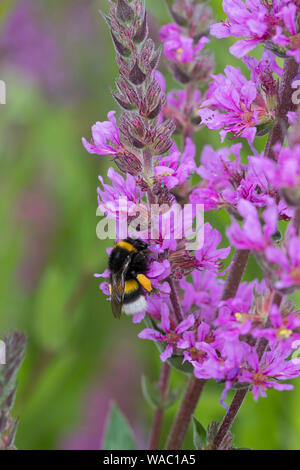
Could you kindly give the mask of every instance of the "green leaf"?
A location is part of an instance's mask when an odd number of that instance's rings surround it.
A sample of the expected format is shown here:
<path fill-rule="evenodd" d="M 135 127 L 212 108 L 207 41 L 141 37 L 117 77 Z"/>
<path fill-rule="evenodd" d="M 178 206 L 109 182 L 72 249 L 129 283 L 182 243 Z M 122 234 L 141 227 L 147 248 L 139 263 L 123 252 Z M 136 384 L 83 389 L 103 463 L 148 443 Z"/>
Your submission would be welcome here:
<path fill-rule="evenodd" d="M 206 430 L 201 423 L 197 418 L 193 417 L 193 439 L 194 445 L 196 449 L 200 449 L 206 446 L 207 442 L 207 432 Z"/>
<path fill-rule="evenodd" d="M 269 121 L 262 123 L 256 126 L 257 131 L 256 136 L 258 137 L 262 137 L 270 133 L 274 126 L 274 122 L 273 120 L 269 120 Z"/>
<path fill-rule="evenodd" d="M 172 406 L 179 398 L 183 390 L 184 386 L 184 384 L 181 384 L 180 386 L 173 390 L 170 390 L 168 394 L 164 403 L 164 408 L 167 408 Z"/>
<path fill-rule="evenodd" d="M 278 46 L 270 41 L 266 41 L 265 44 L 267 49 L 271 50 L 276 56 L 284 59 L 288 57 L 287 56 L 285 48 L 283 47 Z"/>
<path fill-rule="evenodd" d="M 112 405 L 110 412 L 109 419 L 105 435 L 102 447 L 102 450 L 137 450 L 137 446 L 133 437 L 132 432 L 127 421 L 116 405 Z"/>
<path fill-rule="evenodd" d="M 141 383 L 143 395 L 149 405 L 154 408 L 161 407 L 160 392 L 157 382 L 151 383 L 149 379 L 144 375 L 142 375 L 142 381 Z"/>
<path fill-rule="evenodd" d="M 168 358 L 168 363 L 173 367 L 179 371 L 185 374 L 189 375 L 193 373 L 193 366 L 188 362 L 182 363 L 184 356 L 182 355 L 173 355 L 169 360 Z"/>
<path fill-rule="evenodd" d="M 161 393 L 159 388 L 159 384 L 156 382 L 151 383 L 149 379 L 144 375 L 142 377 L 142 389 L 144 397 L 150 406 L 154 408 L 161 408 L 165 409 L 171 407 L 179 398 L 181 394 L 183 389 L 182 385 L 174 390 L 170 390 L 165 399 L 163 403 L 161 400 Z"/>

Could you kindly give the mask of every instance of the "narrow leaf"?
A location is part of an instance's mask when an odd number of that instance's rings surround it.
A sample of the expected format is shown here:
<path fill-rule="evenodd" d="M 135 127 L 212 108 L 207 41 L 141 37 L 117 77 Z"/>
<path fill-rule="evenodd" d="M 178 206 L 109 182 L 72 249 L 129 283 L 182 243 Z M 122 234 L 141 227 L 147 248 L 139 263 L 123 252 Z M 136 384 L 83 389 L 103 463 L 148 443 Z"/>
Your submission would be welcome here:
<path fill-rule="evenodd" d="M 201 423 L 197 418 L 193 417 L 193 439 L 194 445 L 196 449 L 200 449 L 206 446 L 207 442 L 207 432 L 206 430 Z"/>
<path fill-rule="evenodd" d="M 138 450 L 134 439 L 129 425 L 127 421 L 121 412 L 115 404 L 111 408 L 107 427 L 102 446 L 102 450 Z"/>
<path fill-rule="evenodd" d="M 159 388 L 157 383 L 151 383 L 149 379 L 144 375 L 143 374 L 141 383 L 143 395 L 149 405 L 154 408 L 161 407 L 160 392 Z"/>

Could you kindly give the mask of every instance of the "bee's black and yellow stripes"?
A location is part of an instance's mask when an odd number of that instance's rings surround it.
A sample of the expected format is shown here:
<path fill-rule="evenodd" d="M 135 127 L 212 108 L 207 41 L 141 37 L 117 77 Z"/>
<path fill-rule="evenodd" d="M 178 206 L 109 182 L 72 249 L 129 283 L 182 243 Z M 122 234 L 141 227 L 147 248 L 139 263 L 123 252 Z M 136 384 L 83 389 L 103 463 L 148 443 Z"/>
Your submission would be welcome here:
<path fill-rule="evenodd" d="M 134 301 L 142 294 L 140 285 L 137 281 L 136 279 L 125 280 L 124 293 L 124 301 L 123 299 L 124 304 L 129 303 Z"/>
<path fill-rule="evenodd" d="M 151 281 L 146 276 L 148 261 L 147 244 L 141 240 L 128 237 L 127 239 L 118 241 L 115 245 L 109 257 L 109 261 L 108 265 L 110 272 L 110 289 L 112 297 L 112 308 L 114 316 L 119 318 L 121 313 L 121 309 L 127 314 L 131 315 L 142 311 L 146 309 L 147 303 L 145 295 L 145 291 L 149 293 L 152 291 Z"/>
<path fill-rule="evenodd" d="M 141 287 L 143 287 L 146 291 L 151 292 L 152 289 L 150 280 L 144 275 L 142 274 L 138 274 L 136 279 L 132 279 L 128 280 L 125 281 L 124 292 L 124 303 L 128 303 L 133 301 L 137 299 L 141 294 L 142 296 L 142 291 Z"/>
<path fill-rule="evenodd" d="M 130 294 L 138 290 L 139 288 L 139 283 L 134 279 L 129 280 L 125 281 L 125 288 L 124 290 L 125 294 Z"/>
<path fill-rule="evenodd" d="M 115 245 L 115 248 L 120 248 L 125 250 L 129 252 L 132 252 L 137 251 L 133 244 L 126 240 L 123 240 L 119 242 Z"/>

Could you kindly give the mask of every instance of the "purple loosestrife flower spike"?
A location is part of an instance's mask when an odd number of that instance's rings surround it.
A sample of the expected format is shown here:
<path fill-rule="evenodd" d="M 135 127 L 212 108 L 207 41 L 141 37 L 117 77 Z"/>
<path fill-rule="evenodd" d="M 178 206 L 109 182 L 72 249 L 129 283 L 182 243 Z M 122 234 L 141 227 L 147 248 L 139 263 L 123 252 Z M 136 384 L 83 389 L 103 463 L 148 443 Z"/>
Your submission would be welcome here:
<path fill-rule="evenodd" d="M 89 154 L 110 155 L 123 175 L 111 167 L 107 172 L 108 184 L 99 176 L 98 205 L 108 219 L 115 219 L 117 228 L 125 222 L 126 235 L 145 241 L 147 245 L 147 265 L 144 271 L 147 283 L 140 285 L 147 307 L 133 316 L 133 322 L 138 323 L 144 319 L 147 327 L 137 336 L 158 343 L 161 360 L 191 373 L 191 378 L 167 445 L 171 449 L 180 447 L 205 381 L 211 379 L 224 385 L 219 401 L 227 410 L 226 395 L 230 388 L 238 388 L 239 394 L 212 440 L 218 449 L 232 445 L 226 439 L 230 425 L 247 391 L 251 389 L 256 400 L 270 389 L 289 390 L 293 387 L 282 382 L 300 376 L 300 368 L 291 359 L 294 343 L 300 340 L 300 312 L 285 296 L 300 288 L 300 232 L 299 115 L 296 106 L 288 105 L 284 97 L 291 96 L 291 76 L 295 77 L 297 53 L 299 1 L 224 0 L 223 4 L 228 17 L 223 23 L 210 27 L 214 36 L 242 38 L 230 49 L 249 68 L 245 76 L 238 67 L 226 66 L 223 74 L 212 74 L 213 60 L 203 51 L 209 42 L 207 28 L 211 23 L 212 16 L 208 8 L 198 2 L 183 0 L 167 2 L 175 23 L 163 26 L 160 33 L 169 67 L 184 88 L 167 92 L 164 77 L 156 69 L 161 52 L 149 37 L 144 0 L 119 0 L 110 3 L 110 10 L 106 19 L 113 39 L 119 71 L 113 96 L 122 109 L 118 121 L 113 110 L 108 115 L 108 121 L 96 123 L 92 129 L 92 142 L 82 141 Z M 220 131 L 222 142 L 228 134 L 246 139 L 252 151 L 245 154 L 244 142 L 216 149 L 208 145 L 202 148 L 199 167 L 193 134 L 204 128 Z M 205 221 L 194 233 L 196 207 L 203 205 L 205 210 L 226 210 L 233 221 L 226 231 L 230 246 L 213 225 Z M 242 278 L 250 252 L 262 268 L 263 280 L 244 282 Z M 255 138 L 269 133 L 270 137 L 265 152 L 258 153 L 253 144 Z M 246 54 L 260 42 L 267 46 L 260 60 Z M 97 275 L 104 279 L 99 288 L 110 298 L 109 280 L 110 271 Z M 175 128 L 182 138 L 181 147 L 172 140 Z M 275 53 L 287 59 L 282 70 L 276 61 Z M 231 265 L 225 264 L 232 248 L 236 250 Z M 287 145 L 283 142 L 289 124 L 291 128 Z M 195 241 L 192 250 L 187 243 L 192 234 Z M 192 187 L 191 176 L 197 174 L 198 183 Z M 287 228 L 280 234 L 282 220 L 286 221 Z M 125 239 L 117 230 L 116 241 Z M 187 202 L 192 210 L 186 214 Z M 152 291 L 146 288 L 151 283 Z"/>

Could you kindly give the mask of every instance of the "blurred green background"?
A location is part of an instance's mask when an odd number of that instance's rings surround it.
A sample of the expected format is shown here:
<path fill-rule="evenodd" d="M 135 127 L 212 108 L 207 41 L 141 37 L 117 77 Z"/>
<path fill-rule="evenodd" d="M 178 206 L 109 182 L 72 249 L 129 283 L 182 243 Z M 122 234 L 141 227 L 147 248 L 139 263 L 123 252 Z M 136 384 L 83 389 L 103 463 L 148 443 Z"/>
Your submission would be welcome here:
<path fill-rule="evenodd" d="M 108 111 L 117 107 L 108 90 L 117 74 L 110 34 L 98 10 L 108 11 L 108 2 L 104 0 L 3 0 L 0 4 L 1 41 L 0 46 L 1 79 L 7 84 L 7 105 L 1 105 L 0 125 L 1 141 L 0 174 L 1 186 L 0 213 L 1 217 L 0 270 L 0 337 L 16 327 L 28 335 L 27 354 L 19 375 L 17 397 L 14 412 L 20 419 L 16 442 L 19 449 L 99 449 L 111 399 L 116 401 L 132 426 L 140 447 L 145 449 L 154 413 L 143 399 L 140 384 L 142 372 L 154 380 L 159 377 L 160 361 L 153 343 L 136 338 L 142 325 L 133 325 L 127 317 L 117 321 L 112 317 L 109 304 L 98 288 L 99 281 L 92 276 L 94 272 L 103 272 L 107 261 L 106 248 L 111 245 L 96 238 L 96 191 L 98 174 L 105 175 L 110 164 L 109 157 L 96 157 L 88 154 L 81 145 L 81 136 L 89 138 L 91 125 L 98 120 L 105 120 Z M 233 428 L 236 445 L 258 449 L 300 449 L 300 414 L 297 407 L 300 397 L 300 384 L 296 382 L 294 392 L 268 392 L 268 398 L 254 403 L 251 395 L 247 399 Z M 196 415 L 204 425 L 223 418 L 224 410 L 219 403 L 222 386 L 209 382 L 199 404 Z M 161 24 L 171 22 L 162 0 L 147 1 L 151 17 L 151 31 L 155 38 Z M 209 48 L 216 54 L 217 71 L 221 72 L 227 64 L 240 65 L 228 52 L 229 41 L 213 39 Z M 203 145 L 208 142 L 217 148 L 220 143 L 218 134 L 204 130 L 197 135 L 198 156 Z M 223 214 L 211 214 L 206 218 L 219 230 L 229 219 Z M 176 412 L 177 403 L 166 412 L 162 444 Z M 174 370 L 171 378 L 172 386 L 177 386 L 187 378 Z M 246 275 L 248 279 L 259 275 L 259 270 L 252 259 Z M 218 19 L 223 18 L 220 0 L 210 2 Z M 191 429 L 185 443 L 185 448 L 193 449 Z M 167 73 L 168 90 L 178 87 Z M 261 139 L 257 148 L 263 148 L 265 140 Z"/>

